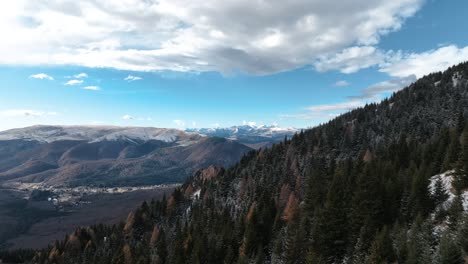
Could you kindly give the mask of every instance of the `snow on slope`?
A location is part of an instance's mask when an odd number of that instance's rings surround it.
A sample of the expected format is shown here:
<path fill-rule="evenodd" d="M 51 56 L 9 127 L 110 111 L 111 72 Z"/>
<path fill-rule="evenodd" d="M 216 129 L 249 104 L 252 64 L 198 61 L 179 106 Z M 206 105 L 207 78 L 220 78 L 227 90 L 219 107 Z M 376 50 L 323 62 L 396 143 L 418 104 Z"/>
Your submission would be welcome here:
<path fill-rule="evenodd" d="M 453 179 L 454 179 L 453 175 L 455 171 L 451 170 L 431 177 L 429 187 L 431 194 L 434 194 L 436 181 L 441 178 L 442 184 L 443 186 L 448 195 L 448 198 L 443 205 L 444 208 L 447 209 L 449 208 L 452 202 L 455 198 L 456 197 L 455 190 L 452 185 Z M 461 195 L 463 206 L 465 211 L 468 211 L 468 190 L 465 190 Z"/>
<path fill-rule="evenodd" d="M 276 126 L 264 126 L 244 125 L 242 126 L 235 126 L 227 128 L 194 128 L 185 130 L 188 132 L 193 132 L 203 134 L 209 136 L 225 137 L 231 139 L 236 140 L 242 138 L 248 137 L 271 138 L 280 138 L 286 136 L 291 136 L 300 131 L 294 128 L 283 128 Z"/>
<path fill-rule="evenodd" d="M 30 127 L 9 130 L 0 132 L 0 140 L 13 140 L 17 139 L 44 142 L 48 143 L 63 140 L 76 140 L 94 142 L 124 140 L 133 141 L 140 141 L 157 140 L 171 143 L 176 142 L 180 144 L 187 145 L 200 139 L 200 135 L 189 133 L 174 129 L 143 127 L 126 127 L 104 126 L 34 126 Z"/>

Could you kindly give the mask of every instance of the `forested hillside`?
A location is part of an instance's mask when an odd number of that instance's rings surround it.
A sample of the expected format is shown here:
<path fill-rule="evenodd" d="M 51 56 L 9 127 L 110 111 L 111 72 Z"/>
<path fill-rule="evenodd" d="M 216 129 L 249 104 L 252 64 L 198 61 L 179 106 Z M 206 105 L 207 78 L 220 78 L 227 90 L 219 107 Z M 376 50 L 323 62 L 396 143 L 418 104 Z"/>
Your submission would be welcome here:
<path fill-rule="evenodd" d="M 323 125 L 303 132 L 270 148 L 251 152 L 236 165 L 227 169 L 212 167 L 198 172 L 166 199 L 145 203 L 129 215 L 126 223 L 115 226 L 97 226 L 79 229 L 64 240 L 35 255 L 33 263 L 462 263 L 468 252 L 468 219 L 464 213 L 465 190 L 468 186 L 468 73 L 468 62 L 449 69 L 443 73 L 435 73 L 425 77 L 379 104 L 371 104 L 343 115 Z M 435 176 L 448 171 L 447 177 Z M 442 179 L 450 179 L 448 185 Z"/>

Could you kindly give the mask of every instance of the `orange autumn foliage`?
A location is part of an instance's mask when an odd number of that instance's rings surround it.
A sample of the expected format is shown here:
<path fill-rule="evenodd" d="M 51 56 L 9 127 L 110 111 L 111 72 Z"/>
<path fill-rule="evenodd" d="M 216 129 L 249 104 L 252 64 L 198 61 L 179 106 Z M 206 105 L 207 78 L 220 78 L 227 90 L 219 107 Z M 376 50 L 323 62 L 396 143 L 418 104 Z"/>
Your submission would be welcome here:
<path fill-rule="evenodd" d="M 283 212 L 282 219 L 285 221 L 289 221 L 293 220 L 296 216 L 298 212 L 299 208 L 299 202 L 296 197 L 293 191 L 291 193 L 289 196 L 288 202 Z"/>

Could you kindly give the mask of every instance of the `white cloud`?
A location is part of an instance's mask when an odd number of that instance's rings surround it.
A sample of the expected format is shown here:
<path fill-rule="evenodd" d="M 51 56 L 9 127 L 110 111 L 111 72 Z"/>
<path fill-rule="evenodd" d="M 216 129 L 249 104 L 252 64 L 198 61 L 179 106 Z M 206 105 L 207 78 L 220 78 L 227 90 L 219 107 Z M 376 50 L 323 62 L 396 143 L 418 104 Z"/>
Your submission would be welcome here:
<path fill-rule="evenodd" d="M 173 122 L 176 126 L 181 127 L 185 127 L 185 122 L 182 120 L 173 120 Z"/>
<path fill-rule="evenodd" d="M 74 75 L 74 77 L 79 79 L 84 78 L 88 78 L 88 75 L 85 73 L 81 73 Z"/>
<path fill-rule="evenodd" d="M 96 91 L 100 90 L 100 87 L 96 86 L 87 86 L 82 88 L 85 90 L 89 90 Z"/>
<path fill-rule="evenodd" d="M 365 101 L 359 100 L 348 100 L 350 101 L 333 104 L 325 104 L 312 106 L 305 108 L 308 110 L 312 112 L 336 111 L 342 112 L 351 110 L 362 106 L 365 105 Z"/>
<path fill-rule="evenodd" d="M 354 96 L 348 96 L 345 101 L 328 104 L 323 104 L 310 106 L 305 108 L 306 112 L 295 114 L 281 115 L 282 118 L 314 119 L 319 119 L 324 121 L 333 118 L 342 113 L 364 106 L 368 103 L 377 102 L 381 100 L 386 93 L 395 92 L 402 89 L 416 81 L 416 76 L 412 75 L 407 77 L 394 79 L 377 83 L 362 90 L 360 95 Z"/>
<path fill-rule="evenodd" d="M 376 101 L 380 99 L 380 95 L 382 94 L 396 92 L 408 86 L 412 83 L 416 81 L 417 79 L 415 75 L 411 75 L 406 77 L 394 79 L 377 83 L 368 87 L 361 91 L 361 95 L 348 97 L 351 99 L 355 98 L 360 99 L 373 99 Z"/>
<path fill-rule="evenodd" d="M 298 119 L 313 120 L 317 122 L 320 121 L 326 121 L 335 117 L 339 115 L 338 114 L 322 112 L 304 112 L 306 113 L 292 114 L 284 114 L 280 115 L 280 118 L 293 118 Z"/>
<path fill-rule="evenodd" d="M 406 18 L 413 16 L 421 6 L 424 0 L 365 0 L 343 1 L 338 0 L 322 1 L 299 0 L 293 1 L 208 0 L 204 1 L 182 0 L 167 0 L 153 1 L 143 0 L 105 1 L 87 0 L 77 1 L 41 0 L 37 1 L 17 0 L 3 4 L 0 13 L 0 33 L 5 37 L 0 43 L 0 64 L 43 65 L 76 65 L 90 67 L 107 67 L 125 70 L 144 71 L 172 70 L 179 71 L 219 71 L 225 73 L 241 71 L 253 74 L 267 74 L 294 69 L 312 63 L 318 58 L 353 46 L 366 47 L 378 44 L 381 36 L 400 29 Z M 354 67 L 347 67 L 346 71 L 356 71 Z"/>
<path fill-rule="evenodd" d="M 69 81 L 64 84 L 70 86 L 78 85 L 83 83 L 83 80 L 77 80 L 73 79 L 75 80 L 69 80 Z"/>
<path fill-rule="evenodd" d="M 137 76 L 129 75 L 125 78 L 123 79 L 130 82 L 135 81 L 142 80 L 142 78 Z"/>
<path fill-rule="evenodd" d="M 300 119 L 313 120 L 318 123 L 319 122 L 324 122 L 336 117 L 340 114 L 357 108 L 365 106 L 368 100 L 357 98 L 350 98 L 345 101 L 336 103 L 315 105 L 304 108 L 305 112 L 294 114 L 284 114 L 279 116 L 282 118 L 291 118 Z"/>
<path fill-rule="evenodd" d="M 430 73 L 435 72 L 442 71 L 451 66 L 468 60 L 468 46 L 463 48 L 459 48 L 453 45 L 448 45 L 450 46 L 441 47 L 437 49 L 419 53 L 399 54 L 388 61 L 380 70 L 380 71 L 396 77 L 404 77 L 414 75 L 419 78 Z"/>
<path fill-rule="evenodd" d="M 38 117 L 51 116 L 55 116 L 58 114 L 55 112 L 48 112 L 32 110 L 24 110 L 12 109 L 10 110 L 6 110 L 0 111 L 0 116 L 5 117 Z"/>
<path fill-rule="evenodd" d="M 39 79 L 54 80 L 54 78 L 44 73 L 37 73 L 39 74 L 34 74 L 29 76 L 29 78 Z"/>
<path fill-rule="evenodd" d="M 127 114 L 121 117 L 123 118 L 121 119 L 126 120 L 131 120 L 136 119 L 132 116 Z"/>
<path fill-rule="evenodd" d="M 350 85 L 350 84 L 349 82 L 345 80 L 340 80 L 342 81 L 337 81 L 335 84 L 335 86 L 340 87 L 345 87 Z"/>
<path fill-rule="evenodd" d="M 362 69 L 370 67 L 385 62 L 386 56 L 383 52 L 372 46 L 363 46 L 361 47 L 355 47 L 347 48 L 338 53 L 321 57 L 320 59 L 316 61 L 314 65 L 316 70 L 320 71 L 320 72 L 338 69 L 343 73 L 347 74 L 356 72 Z"/>
<path fill-rule="evenodd" d="M 377 66 L 380 72 L 384 72 L 393 77 L 404 78 L 415 76 L 419 78 L 431 73 L 445 70 L 449 67 L 468 60 L 468 46 L 460 48 L 454 45 L 450 45 L 419 53 L 407 53 L 403 51 L 389 51 L 385 52 L 372 46 L 353 47 L 345 49 L 339 53 L 322 56 L 314 63 L 315 69 L 320 72 L 332 70 L 337 70 L 347 74 L 356 72 L 361 69 Z"/>

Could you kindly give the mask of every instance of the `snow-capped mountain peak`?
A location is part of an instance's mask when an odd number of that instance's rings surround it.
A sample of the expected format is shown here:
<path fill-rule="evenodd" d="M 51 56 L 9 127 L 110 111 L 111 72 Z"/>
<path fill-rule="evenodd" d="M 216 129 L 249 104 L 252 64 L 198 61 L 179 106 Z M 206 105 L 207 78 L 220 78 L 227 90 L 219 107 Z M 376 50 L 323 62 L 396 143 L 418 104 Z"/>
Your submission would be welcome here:
<path fill-rule="evenodd" d="M 294 134 L 299 132 L 300 130 L 293 128 L 282 128 L 276 125 L 269 126 L 265 125 L 257 126 L 253 124 L 246 124 L 239 126 L 234 126 L 226 128 L 193 128 L 184 130 L 187 132 L 197 133 L 203 135 L 209 136 L 222 137 L 227 138 L 232 140 L 236 140 L 248 145 L 255 147 L 261 147 L 272 144 L 281 140 L 285 137 L 292 137 Z M 261 144 L 258 146 L 254 146 L 251 144 Z"/>
<path fill-rule="evenodd" d="M 0 132 L 0 140 L 29 140 L 49 143 L 54 141 L 73 140 L 86 141 L 91 143 L 95 142 L 124 140 L 133 141 L 141 141 L 156 140 L 173 143 L 174 142 L 187 142 L 200 140 L 201 136 L 197 134 L 189 133 L 175 129 L 156 128 L 148 127 L 128 127 L 106 126 L 45 126 L 40 125 L 10 130 Z"/>

